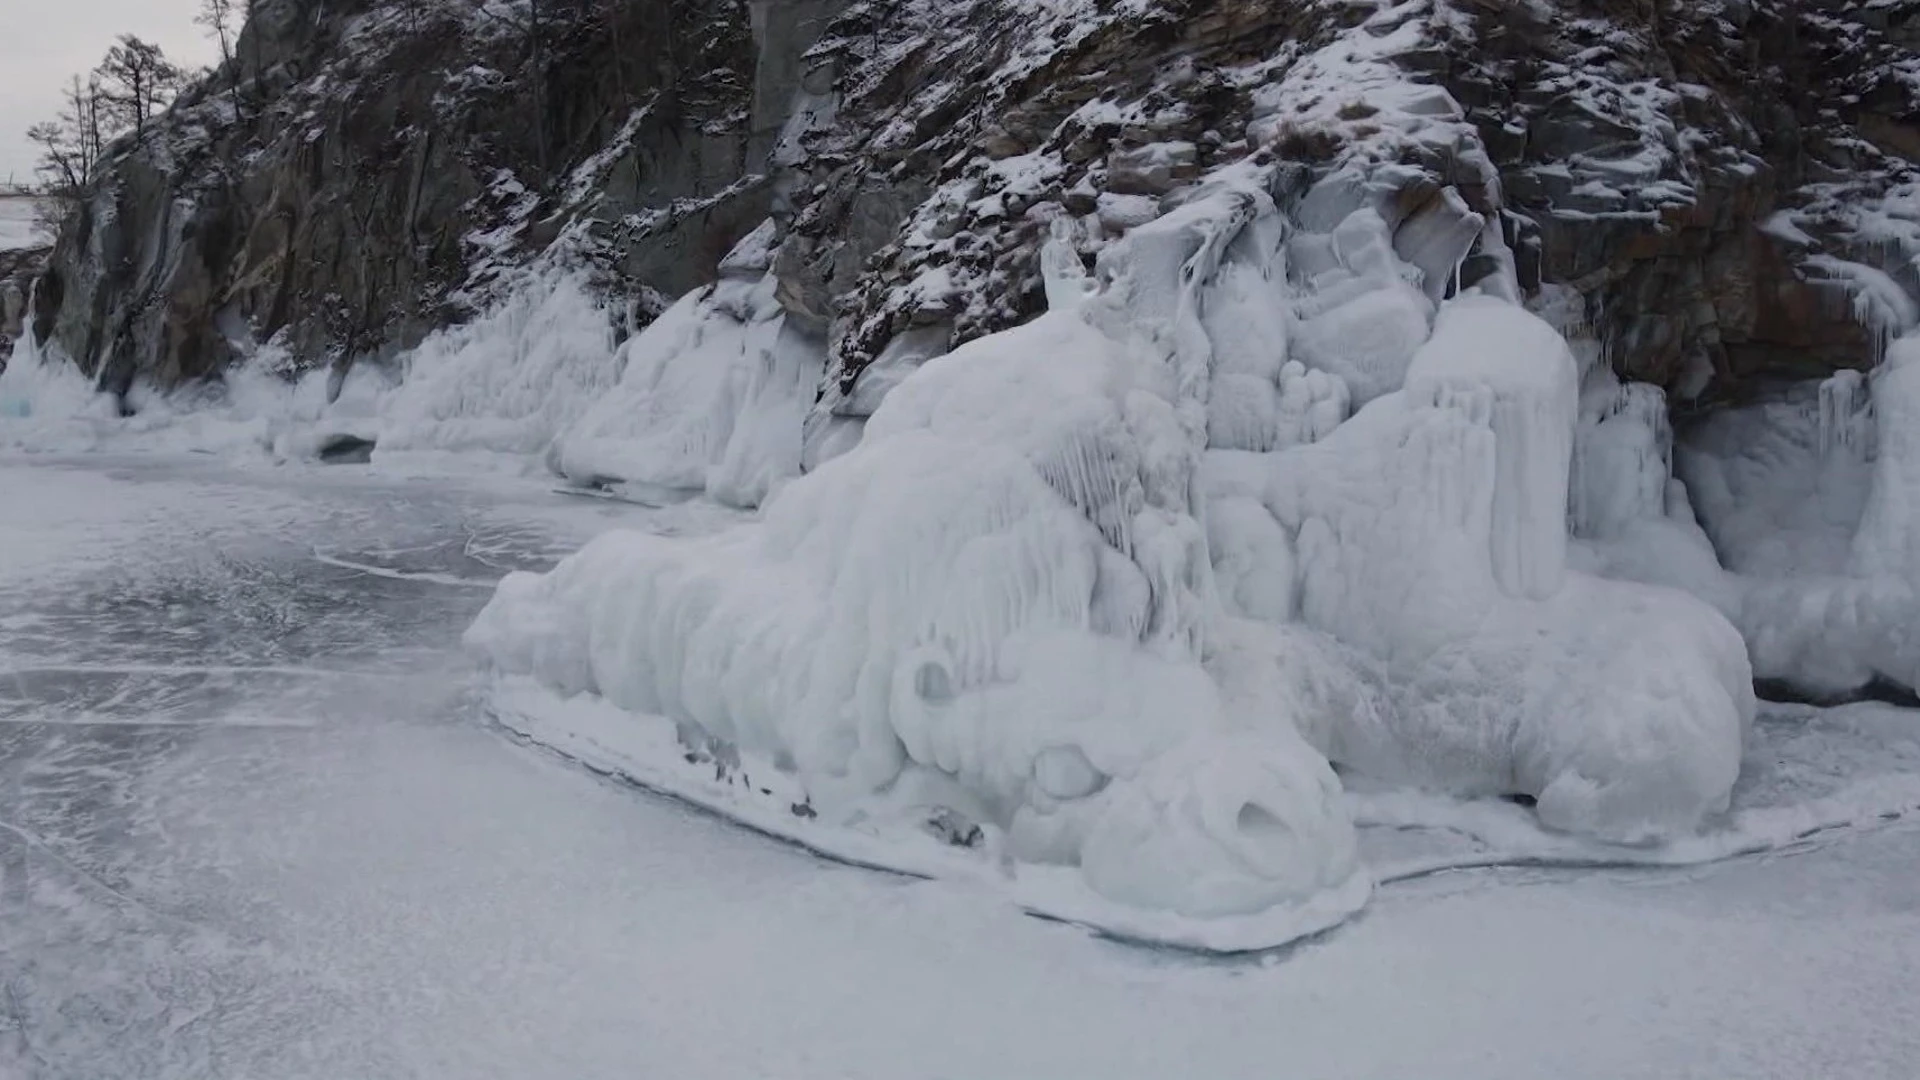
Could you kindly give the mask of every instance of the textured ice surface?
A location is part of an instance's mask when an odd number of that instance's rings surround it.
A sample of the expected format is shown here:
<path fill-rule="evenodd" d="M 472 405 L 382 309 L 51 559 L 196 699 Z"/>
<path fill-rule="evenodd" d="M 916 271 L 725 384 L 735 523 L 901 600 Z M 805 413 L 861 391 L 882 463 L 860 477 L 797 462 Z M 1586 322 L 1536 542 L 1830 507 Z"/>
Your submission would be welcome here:
<path fill-rule="evenodd" d="M 137 381 L 122 402 L 100 393 L 63 357 L 43 353 L 29 338 L 16 343 L 14 358 L 0 378 L 0 447 L 56 452 L 98 449 L 129 451 L 182 450 L 278 461 L 323 458 L 340 445 L 359 445 L 404 469 L 407 459 L 439 458 L 439 465 L 477 463 L 519 471 L 536 465 L 556 435 L 612 388 L 620 375 L 613 348 L 611 317 L 576 276 L 547 266 L 528 271 L 497 307 L 469 323 L 437 331 L 391 366 L 366 358 L 343 373 L 325 366 L 291 379 L 284 372 L 287 358 L 276 345 L 263 346 L 216 381 L 163 392 Z"/>
<path fill-rule="evenodd" d="M 1920 967 L 1920 830 L 1880 819 L 1913 804 L 1920 749 L 1916 713 L 1879 706 L 1763 713 L 1733 805 L 1738 829 L 1756 848 L 1790 843 L 1798 853 L 1667 873 L 1590 868 L 1623 856 L 1540 831 L 1521 807 L 1369 791 L 1355 796 L 1368 860 L 1381 874 L 1549 854 L 1584 867 L 1483 870 L 1417 878 L 1381 887 L 1367 916 L 1310 946 L 1229 963 L 1119 946 L 995 903 L 979 885 L 920 882 L 840 867 L 493 737 L 458 701 L 472 677 L 450 647 L 485 592 L 435 583 L 546 563 L 600 528 L 696 528 L 700 522 L 598 502 L 459 477 L 394 484 L 353 469 L 231 469 L 204 455 L 59 467 L 44 455 L 0 467 L 0 821 L 32 833 L 0 837 L 0 886 L 24 853 L 25 899 L 0 887 L 0 1074 L 44 1080 L 401 1077 L 632 1077 L 637 1060 L 675 1076 L 904 1077 L 928 1074 L 1270 1077 L 1278 1063 L 1312 1076 L 1622 1077 L 1691 1074 L 1736 1080 L 1904 1076 L 1920 1045 L 1910 1014 Z M 312 548 L 406 576 L 371 576 L 313 560 Z M 1392 1038 L 1368 1038 L 1385 1008 L 1397 1015 Z"/>
<path fill-rule="evenodd" d="M 914 769 L 946 777 L 962 810 L 1005 832 L 1011 853 L 1028 861 L 1077 865 L 1093 889 L 1122 903 L 1204 917 L 1257 911 L 1344 884 L 1353 872 L 1352 839 L 1330 769 L 1276 716 L 1254 731 L 1241 726 L 1198 661 L 1209 588 L 1203 534 L 1186 510 L 1193 444 L 1175 416 L 1165 367 L 1127 359 L 1119 345 L 1067 309 L 930 362 L 887 397 L 856 448 L 780 491 L 757 523 L 699 544 L 620 534 L 603 537 L 545 577 L 510 576 L 469 634 L 469 644 L 505 671 L 527 673 L 564 692 L 594 692 L 626 710 L 664 714 L 753 753 L 791 764 L 821 815 L 851 821 Z"/>
<path fill-rule="evenodd" d="M 1503 301 L 1468 296 L 1443 308 L 1435 335 L 1411 363 L 1407 388 L 1369 404 L 1322 442 L 1272 456 L 1263 498 L 1278 520 L 1296 534 L 1303 620 L 1374 656 L 1391 693 L 1391 708 L 1367 711 L 1364 722 L 1318 725 L 1332 759 L 1372 775 L 1468 794 L 1520 792 L 1537 797 L 1540 819 L 1556 827 L 1624 841 L 1685 834 L 1728 803 L 1753 702 L 1744 645 L 1724 617 L 1680 592 L 1602 580 L 1567 570 L 1565 519 L 1575 412 L 1575 366 L 1559 336 L 1542 321 Z"/>
<path fill-rule="evenodd" d="M 1898 339 L 1889 346 L 1883 363 L 1873 372 L 1870 390 L 1874 429 L 1872 483 L 1853 544 L 1851 568 L 1858 576 L 1895 578 L 1920 583 L 1920 338 L 1919 334 Z M 1842 397 L 1848 417 L 1858 414 L 1858 388 L 1849 385 Z M 1832 442 L 1847 443 L 1845 436 Z M 1827 414 L 1839 411 L 1829 406 Z"/>
<path fill-rule="evenodd" d="M 561 436 L 554 449 L 557 466 L 569 478 L 583 484 L 623 484 L 669 496 L 704 492 L 733 505 L 758 505 L 776 484 L 799 472 L 803 421 L 824 364 L 823 348 L 788 323 L 773 298 L 774 279 L 769 275 L 756 280 L 727 279 L 686 297 L 623 346 L 620 384 L 601 396 Z"/>
<path fill-rule="evenodd" d="M 1772 400 L 1714 412 L 1686 428 L 1676 450 L 1675 473 L 1685 483 L 1700 520 L 1729 571 L 1763 577 L 1845 574 L 1874 475 L 1869 441 L 1843 432 L 1862 425 L 1852 409 L 1841 431 L 1821 422 L 1824 405 L 1830 412 L 1833 400 L 1816 385 L 1800 384 Z"/>
<path fill-rule="evenodd" d="M 87 446 L 91 441 L 92 422 L 110 420 L 117 412 L 109 396 L 96 394 L 91 384 L 74 365 L 39 348 L 30 335 L 24 335 L 14 345 L 9 361 L 0 374 L 0 446 L 34 448 L 46 445 Z"/>
<path fill-rule="evenodd" d="M 594 693 L 623 710 L 671 716 L 695 746 L 710 738 L 793 772 L 818 813 L 844 824 L 870 818 L 900 783 L 934 784 L 936 802 L 991 829 L 1021 861 L 1076 866 L 1095 891 L 1126 904 L 1199 916 L 1237 915 L 1310 897 L 1347 879 L 1352 846 L 1322 754 L 1367 776 L 1469 796 L 1533 795 L 1541 824 L 1609 841 L 1673 841 L 1727 808 L 1754 705 L 1745 645 L 1720 612 L 1683 592 L 1568 570 L 1568 517 L 1577 427 L 1587 429 L 1577 516 L 1598 532 L 1627 533 L 1668 497 L 1662 433 L 1640 430 L 1659 410 L 1631 389 L 1581 425 L 1576 361 L 1553 327 L 1499 297 L 1469 294 L 1432 311 L 1370 209 L 1341 218 L 1316 256 L 1251 175 L 1223 177 L 1103 252 L 1090 279 L 1057 235 L 1045 258 L 1050 314 L 923 364 L 891 389 L 853 447 L 776 493 L 760 521 L 704 543 L 605 537 L 549 575 L 510 577 L 468 637 L 481 657 L 566 694 Z M 1375 297 L 1393 297 L 1406 319 L 1360 319 L 1299 363 L 1306 324 Z M 701 298 L 686 306 L 684 335 L 718 334 L 725 358 L 750 355 Z M 726 432 L 724 411 L 678 440 L 699 468 Z M 666 351 L 687 374 L 722 379 L 680 345 Z M 1309 283 L 1287 268 L 1299 258 L 1326 262 Z"/>
<path fill-rule="evenodd" d="M 1434 307 L 1430 298 L 1406 278 L 1410 273 L 1392 251 L 1385 222 L 1375 210 L 1362 208 L 1349 215 L 1332 233 L 1326 249 L 1336 266 L 1310 275 L 1311 292 L 1299 301 L 1300 320 L 1294 332 L 1294 355 L 1308 367 L 1336 375 L 1346 383 L 1355 406 L 1401 387 L 1410 360 L 1429 334 Z"/>
<path fill-rule="evenodd" d="M 1731 570 L 1720 590 L 1748 642 L 1756 676 L 1785 682 L 1815 696 L 1847 696 L 1882 680 L 1912 689 L 1920 680 L 1920 560 L 1916 560 L 1916 446 L 1912 433 L 1920 409 L 1920 340 L 1910 336 L 1891 341 L 1881 364 L 1867 377 L 1846 371 L 1818 384 L 1801 384 L 1772 400 L 1711 415 L 1690 429 L 1680 443 L 1677 465 L 1717 551 Z"/>
<path fill-rule="evenodd" d="M 615 384 L 619 373 L 613 360 L 613 329 L 609 313 L 592 299 L 580 278 L 551 270 L 533 274 L 498 307 L 470 323 L 433 333 L 406 357 L 407 380 L 386 404 L 379 427 L 378 451 L 480 451 L 524 455 L 542 453 L 553 438 Z"/>

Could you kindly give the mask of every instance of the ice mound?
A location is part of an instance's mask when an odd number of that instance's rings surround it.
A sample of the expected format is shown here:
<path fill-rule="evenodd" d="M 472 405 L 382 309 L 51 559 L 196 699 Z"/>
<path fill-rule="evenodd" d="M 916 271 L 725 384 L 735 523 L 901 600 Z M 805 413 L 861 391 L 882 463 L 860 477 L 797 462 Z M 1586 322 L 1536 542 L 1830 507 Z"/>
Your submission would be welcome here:
<path fill-rule="evenodd" d="M 1272 176 L 1252 171 L 1214 178 L 1099 252 L 1090 275 L 1061 223 L 1042 257 L 1049 313 L 914 367 L 882 399 L 853 446 L 771 489 L 760 518 L 713 539 L 607 535 L 545 575 L 512 574 L 468 633 L 468 646 L 501 671 L 623 712 L 669 717 L 692 758 L 755 760 L 796 786 L 809 815 L 873 836 L 886 816 L 931 808 L 943 834 L 1002 851 L 1020 866 L 1068 867 L 1107 904 L 1184 918 L 1231 920 L 1356 894 L 1355 833 L 1328 759 L 1361 775 L 1463 796 L 1533 795 L 1539 824 L 1599 843 L 1667 843 L 1694 832 L 1727 807 L 1754 707 L 1746 645 L 1719 610 L 1678 590 L 1600 577 L 1599 539 L 1569 542 L 1569 515 L 1594 537 L 1632 537 L 1675 504 L 1659 402 L 1623 388 L 1582 414 L 1577 365 L 1557 330 L 1509 301 L 1477 292 L 1435 305 L 1371 208 L 1344 212 L 1326 234 L 1301 233 L 1271 197 Z M 687 300 L 631 346 L 623 387 L 561 438 L 558 458 L 570 476 L 712 491 L 738 440 L 777 432 L 778 450 L 752 460 L 793 462 L 802 411 L 786 406 L 802 367 L 762 280 L 733 279 Z M 1713 563 L 1704 537 L 1676 532 L 1677 543 Z"/>
<path fill-rule="evenodd" d="M 617 386 L 601 396 L 557 439 L 554 460 L 561 473 L 579 484 L 621 484 L 657 499 L 683 498 L 703 491 L 728 504 L 757 506 L 777 484 L 799 473 L 803 421 L 824 366 L 824 347 L 789 324 L 775 300 L 771 274 L 750 280 L 727 279 L 686 297 L 622 347 L 622 376 Z"/>
<path fill-rule="evenodd" d="M 1729 568 L 1730 608 L 1748 643 L 1755 674 L 1816 698 L 1845 698 L 1886 682 L 1912 691 L 1920 686 L 1920 551 L 1914 508 L 1920 496 L 1920 442 L 1911 434 L 1920 416 L 1920 336 L 1909 335 L 1890 342 L 1883 360 L 1868 376 L 1845 370 L 1818 384 L 1801 384 L 1769 400 L 1712 414 L 1684 433 L 1675 460 L 1715 548 Z"/>
<path fill-rule="evenodd" d="M 1744 643 L 1718 611 L 1679 592 L 1596 578 L 1567 569 L 1565 521 L 1576 410 L 1576 368 L 1564 342 L 1545 322 L 1502 300 L 1468 295 L 1443 307 L 1432 337 L 1411 360 L 1405 389 L 1376 399 L 1323 441 L 1240 466 L 1265 468 L 1262 501 L 1295 539 L 1302 620 L 1371 655 L 1390 689 L 1392 705 L 1326 728 L 1322 748 L 1337 762 L 1377 777 L 1467 794 L 1520 793 L 1535 796 L 1543 823 L 1609 840 L 1646 841 L 1689 832 L 1727 804 L 1754 704 Z"/>
<path fill-rule="evenodd" d="M 1332 772 L 1281 717 L 1230 709 L 1200 660 L 1212 589 L 1205 536 L 1189 505 L 1197 445 L 1177 414 L 1175 372 L 1102 334 L 1070 306 L 927 363 L 884 400 L 857 447 L 776 492 L 759 521 L 701 542 L 627 534 L 604 536 L 545 576 L 511 575 L 469 632 L 468 644 L 492 664 L 568 693 L 595 693 L 624 709 L 673 717 L 694 741 L 717 739 L 790 768 L 823 819 L 855 822 L 902 784 L 946 786 L 946 803 L 1002 836 L 1010 854 L 1025 862 L 1073 865 L 1099 894 L 1126 905 L 1193 916 L 1233 916 L 1309 899 L 1354 879 L 1353 837 Z"/>
<path fill-rule="evenodd" d="M 406 357 L 406 377 L 400 389 L 385 402 L 378 432 L 378 455 L 399 451 L 480 451 L 517 455 L 536 455 L 616 382 L 612 321 L 578 275 L 545 266 L 534 271 L 497 307 L 470 323 L 434 332 Z"/>

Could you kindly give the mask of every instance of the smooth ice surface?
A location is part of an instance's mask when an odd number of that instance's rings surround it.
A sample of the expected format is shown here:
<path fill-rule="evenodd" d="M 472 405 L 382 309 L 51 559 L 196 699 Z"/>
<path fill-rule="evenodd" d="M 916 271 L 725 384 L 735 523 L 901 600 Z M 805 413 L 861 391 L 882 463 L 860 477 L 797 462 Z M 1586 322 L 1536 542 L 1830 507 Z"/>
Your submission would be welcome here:
<path fill-rule="evenodd" d="M 1920 1046 L 1909 1012 L 1920 989 L 1920 829 L 1876 826 L 1888 792 L 1920 775 L 1916 714 L 1879 705 L 1763 714 L 1743 786 L 1773 801 L 1783 843 L 1844 802 L 1856 827 L 1811 834 L 1794 855 L 1678 870 L 1515 869 L 1444 874 L 1384 886 L 1365 918 L 1287 953 L 1225 964 L 1104 942 L 997 904 L 977 887 L 912 881 L 826 863 L 672 802 L 620 787 L 485 731 L 463 700 L 475 677 L 452 649 L 486 591 L 447 583 L 543 565 L 604 528 L 698 531 L 725 517 L 691 504 L 666 515 L 467 477 L 395 482 L 356 468 L 239 470 L 199 456 L 129 461 L 0 461 L 0 875 L 24 853 L 26 895 L 0 887 L 0 1073 L 42 1080 L 399 1077 L 632 1077 L 636 1061 L 662 1076 L 880 1078 L 967 1076 L 1447 1078 L 1802 1080 L 1809 1076 L 1907 1080 Z M 1361 830 L 1391 863 L 1409 840 L 1449 841 L 1470 817 L 1516 829 L 1530 816 L 1502 803 L 1398 807 L 1395 825 Z"/>

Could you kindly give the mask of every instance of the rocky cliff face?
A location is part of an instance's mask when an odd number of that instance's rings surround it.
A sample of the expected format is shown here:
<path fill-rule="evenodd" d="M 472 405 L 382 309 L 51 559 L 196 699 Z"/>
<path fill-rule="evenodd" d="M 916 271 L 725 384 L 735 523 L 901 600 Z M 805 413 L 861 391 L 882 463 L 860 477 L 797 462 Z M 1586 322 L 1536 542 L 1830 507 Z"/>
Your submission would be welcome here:
<path fill-rule="evenodd" d="M 761 220 L 769 203 L 763 163 L 780 125 L 796 67 L 823 6 L 818 0 L 664 4 L 568 0 L 472 5 L 420 0 L 260 0 L 236 48 L 238 63 L 187 94 L 147 140 L 113 146 L 103 185 L 66 226 L 36 310 L 38 329 L 112 389 L 143 373 L 165 384 L 212 374 L 271 340 L 295 368 L 387 355 L 488 303 L 494 278 L 560 240 L 646 310 L 704 280 L 734 240 Z"/>
<path fill-rule="evenodd" d="M 642 316 L 708 279 L 727 248 L 770 213 L 779 305 L 830 342 L 821 414 L 864 415 L 904 366 L 1030 316 L 1041 305 L 1037 253 L 1045 231 L 1066 221 L 1083 256 L 1181 203 L 1198 177 L 1236 164 L 1279 167 L 1278 195 L 1306 230 L 1329 230 L 1358 207 L 1374 208 L 1433 299 L 1476 284 L 1525 296 L 1562 283 L 1583 302 L 1576 318 L 1627 376 L 1663 387 L 1676 402 L 1737 396 L 1772 375 L 1807 377 L 1871 362 L 1877 340 L 1913 322 L 1920 281 L 1918 3 L 1841 0 L 1736 0 L 1681 5 L 1629 0 L 1424 0 L 1371 4 L 1229 0 L 735 0 L 494 3 L 262 0 L 241 42 L 237 92 L 216 79 L 184 100 L 155 138 L 115 148 L 106 185 L 66 229 L 41 294 L 37 326 L 112 388 L 144 371 L 164 383 L 211 373 L 270 339 L 299 367 L 385 355 L 484 303 L 499 273 L 545 249 L 588 261 Z"/>
<path fill-rule="evenodd" d="M 1710 387 L 1731 394 L 1756 375 L 1817 373 L 1868 363 L 1873 338 L 1917 290 L 1914 152 L 1920 147 L 1914 5 L 1835 3 L 1406 3 L 1385 5 L 1164 2 L 1059 4 L 1040 17 L 1015 4 L 873 2 L 850 9 L 814 53 L 817 85 L 834 88 L 832 117 L 805 138 L 812 157 L 779 266 L 789 306 L 833 323 L 837 388 L 851 395 L 861 373 L 911 330 L 918 341 L 969 338 L 1024 317 L 1037 303 L 1032 251 L 1041 223 L 1060 214 L 1091 218 L 1084 249 L 1176 204 L 1194 178 L 1236 160 L 1279 160 L 1296 170 L 1293 194 L 1304 225 L 1326 227 L 1364 201 L 1385 215 L 1401 253 L 1463 260 L 1448 289 L 1475 284 L 1511 259 L 1516 286 L 1530 294 L 1547 282 L 1571 285 L 1622 373 L 1692 398 Z M 1499 225 L 1480 239 L 1471 214 Z"/>

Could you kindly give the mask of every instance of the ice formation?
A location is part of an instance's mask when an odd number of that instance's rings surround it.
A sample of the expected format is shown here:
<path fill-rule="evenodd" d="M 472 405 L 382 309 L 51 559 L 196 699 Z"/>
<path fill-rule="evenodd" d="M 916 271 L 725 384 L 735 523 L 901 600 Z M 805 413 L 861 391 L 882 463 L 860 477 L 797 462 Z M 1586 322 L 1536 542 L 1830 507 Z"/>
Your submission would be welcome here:
<path fill-rule="evenodd" d="M 7 423 L 0 437 L 16 443 L 29 433 L 44 437 L 49 428 L 81 424 L 86 419 L 106 419 L 117 412 L 109 395 L 98 393 L 75 365 L 42 349 L 29 332 L 15 342 L 9 360 L 0 373 L 0 422 Z"/>
<path fill-rule="evenodd" d="M 321 457 L 339 445 L 371 446 L 380 433 L 380 410 L 394 389 L 394 379 L 378 365 L 356 365 L 346 373 L 320 368 L 292 381 L 276 370 L 282 357 L 274 347 L 261 347 L 244 363 L 225 372 L 218 381 L 161 392 L 144 381 L 135 381 L 122 399 L 98 389 L 71 361 L 27 336 L 15 343 L 11 361 L 0 377 L 0 446 L 46 451 L 72 451 L 119 447 L 267 456 L 280 460 Z"/>
<path fill-rule="evenodd" d="M 1106 336 L 1070 307 L 930 362 L 889 395 L 856 447 L 778 492 L 759 521 L 701 543 L 621 533 L 599 539 L 547 576 L 512 575 L 469 633 L 469 643 L 497 665 L 570 693 L 592 691 L 629 710 L 667 714 L 698 733 L 786 763 L 804 779 L 817 813 L 849 820 L 896 784 L 924 784 L 946 792 L 946 804 L 1004 832 L 1011 853 L 1028 861 L 1076 865 L 1097 892 L 1126 904 L 1204 917 L 1255 912 L 1345 884 L 1355 872 L 1353 838 L 1332 772 L 1281 717 L 1236 714 L 1199 661 L 1211 597 L 1205 537 L 1188 501 L 1196 444 L 1177 417 L 1172 371 Z"/>
<path fill-rule="evenodd" d="M 726 277 L 709 289 L 689 295 L 623 346 L 620 383 L 599 398 L 555 441 L 553 459 L 559 471 L 579 484 L 618 484 L 634 494 L 657 500 L 684 498 L 704 491 L 727 504 L 757 506 L 777 484 L 799 473 L 804 415 L 823 368 L 824 348 L 789 322 L 775 301 L 773 275 L 764 273 L 748 278 Z"/>
<path fill-rule="evenodd" d="M 1601 579 L 1568 569 L 1565 525 L 1576 411 L 1576 368 L 1564 342 L 1547 323 L 1500 299 L 1470 295 L 1445 304 L 1432 336 L 1411 359 L 1405 388 L 1372 402 L 1322 442 L 1278 455 L 1272 463 L 1215 462 L 1240 472 L 1257 463 L 1267 475 L 1238 481 L 1243 488 L 1258 486 L 1274 518 L 1297 537 L 1302 621 L 1371 656 L 1391 704 L 1326 726 L 1322 748 L 1336 761 L 1370 775 L 1466 794 L 1524 793 L 1536 797 L 1542 822 L 1617 841 L 1683 834 L 1726 805 L 1754 704 L 1743 646 L 1733 628 L 1713 609 L 1681 593 Z"/>
<path fill-rule="evenodd" d="M 1570 565 L 1569 489 L 1579 475 L 1573 517 L 1616 535 L 1666 505 L 1666 449 L 1643 391 L 1624 391 L 1604 436 L 1581 414 L 1577 365 L 1555 328 L 1496 294 L 1434 301 L 1370 205 L 1311 233 L 1271 195 L 1271 173 L 1224 174 L 1101 251 L 1089 275 L 1061 225 L 1043 257 L 1049 313 L 911 368 L 880 402 L 856 444 L 774 491 L 759 518 L 714 541 L 610 534 L 544 575 L 511 575 L 469 633 L 469 646 L 502 671 L 677 722 L 688 745 L 728 744 L 790 772 L 822 817 L 853 826 L 906 790 L 990 829 L 1019 861 L 1075 866 L 1090 887 L 1116 903 L 1213 919 L 1310 901 L 1360 873 L 1331 762 L 1380 778 L 1465 795 L 1533 795 L 1543 824 L 1607 841 L 1645 842 L 1683 836 L 1726 807 L 1754 704 L 1744 643 L 1719 611 L 1681 591 L 1603 578 Z M 787 386 L 796 367 L 750 281 L 691 297 L 632 347 L 619 406 L 597 408 L 559 443 L 568 472 L 711 490 L 759 379 Z M 783 463 L 792 461 L 799 408 L 773 415 Z"/>
<path fill-rule="evenodd" d="M 538 267 L 496 308 L 475 321 L 433 333 L 406 357 L 407 380 L 385 404 L 378 430 L 378 451 L 481 451 L 521 455 L 537 454 L 611 387 L 619 374 L 613 362 L 613 322 L 579 276 L 552 267 Z"/>
<path fill-rule="evenodd" d="M 1861 577 L 1920 581 L 1920 520 L 1920 333 L 1894 340 L 1872 378 L 1872 482 L 1852 548 L 1852 570 Z M 1847 390 L 1848 418 L 1859 415 L 1858 387 Z"/>
<path fill-rule="evenodd" d="M 1673 583 L 1705 596 L 1712 586 L 1746 638 L 1755 674 L 1817 698 L 1844 698 L 1885 682 L 1910 691 L 1920 686 L 1920 594 L 1916 594 L 1915 481 L 1919 456 L 1910 433 L 1920 397 L 1920 338 L 1908 335 L 1890 341 L 1878 366 L 1868 375 L 1845 370 L 1823 381 L 1789 387 L 1768 400 L 1716 412 L 1689 428 L 1678 443 L 1674 465 L 1726 570 L 1715 583 L 1703 572 Z M 1645 552 L 1635 560 L 1644 567 L 1656 561 Z"/>

